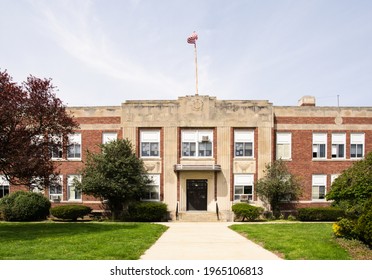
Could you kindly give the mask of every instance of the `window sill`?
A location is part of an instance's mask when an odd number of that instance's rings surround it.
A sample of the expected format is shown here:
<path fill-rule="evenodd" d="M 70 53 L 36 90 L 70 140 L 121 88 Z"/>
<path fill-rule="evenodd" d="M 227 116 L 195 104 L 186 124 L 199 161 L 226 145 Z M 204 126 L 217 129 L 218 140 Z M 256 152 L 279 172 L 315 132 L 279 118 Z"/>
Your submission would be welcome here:
<path fill-rule="evenodd" d="M 67 158 L 67 161 L 77 161 L 75 162 L 79 161 L 83 161 L 82 160 L 81 158 Z"/>
<path fill-rule="evenodd" d="M 157 157 L 153 156 L 154 157 L 150 156 L 141 156 L 140 158 L 144 160 L 149 159 L 149 160 L 160 159 L 160 156 L 155 156 Z"/>
<path fill-rule="evenodd" d="M 199 156 L 200 157 L 196 156 L 191 156 L 189 157 L 181 157 L 181 160 L 205 160 L 205 159 L 209 160 L 213 160 L 215 158 L 212 156 L 205 157 Z"/>

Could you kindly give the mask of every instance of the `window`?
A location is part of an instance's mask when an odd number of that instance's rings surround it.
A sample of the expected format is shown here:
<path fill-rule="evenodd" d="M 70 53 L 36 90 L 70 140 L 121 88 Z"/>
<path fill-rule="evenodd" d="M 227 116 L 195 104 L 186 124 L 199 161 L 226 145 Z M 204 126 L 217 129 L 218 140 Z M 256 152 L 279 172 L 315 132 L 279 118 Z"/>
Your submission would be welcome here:
<path fill-rule="evenodd" d="M 153 174 L 149 175 L 146 175 L 153 181 L 148 185 L 150 186 L 150 190 L 149 191 L 142 199 L 143 200 L 154 200 L 158 201 L 160 198 L 160 175 L 158 174 Z"/>
<path fill-rule="evenodd" d="M 76 189 L 75 188 L 73 184 L 75 179 L 75 178 L 80 181 L 81 180 L 81 176 L 79 175 L 68 175 L 67 178 L 67 186 L 68 194 L 67 192 L 68 198 L 68 200 L 81 200 L 82 198 L 81 191 Z"/>
<path fill-rule="evenodd" d="M 52 160 L 54 160 L 61 159 L 63 154 L 62 143 L 62 137 L 60 136 L 50 136 L 49 139 L 50 144 L 51 142 L 50 148 L 50 152 Z"/>
<path fill-rule="evenodd" d="M 5 176 L 1 175 L 0 176 L 0 198 L 1 198 L 9 194 L 10 185 L 8 180 L 7 180 Z"/>
<path fill-rule="evenodd" d="M 213 130 L 183 130 L 182 133 L 182 157 L 213 157 Z"/>
<path fill-rule="evenodd" d="M 32 177 L 32 179 L 30 181 L 30 189 L 32 192 L 39 193 L 44 193 L 44 190 L 45 182 L 44 178 L 36 176 L 37 177 Z"/>
<path fill-rule="evenodd" d="M 63 179 L 62 175 L 59 175 L 56 179 L 56 180 L 51 183 L 49 187 L 49 199 L 52 201 L 61 201 L 63 198 L 62 187 L 63 183 Z"/>
<path fill-rule="evenodd" d="M 327 134 L 325 133 L 313 133 L 313 158 L 326 158 L 326 152 Z"/>
<path fill-rule="evenodd" d="M 332 158 L 345 158 L 345 152 L 346 138 L 346 134 L 344 133 L 332 133 Z"/>
<path fill-rule="evenodd" d="M 158 130 L 143 130 L 140 132 L 141 152 L 141 157 L 160 157 L 160 131 Z"/>
<path fill-rule="evenodd" d="M 104 132 L 102 135 L 102 144 L 106 144 L 112 141 L 116 141 L 117 139 L 117 133 L 115 132 Z"/>
<path fill-rule="evenodd" d="M 279 159 L 291 159 L 291 133 L 287 132 L 278 132 L 276 136 L 276 158 Z"/>
<path fill-rule="evenodd" d="M 313 175 L 312 178 L 312 200 L 325 200 L 326 191 L 326 187 L 327 175 Z"/>
<path fill-rule="evenodd" d="M 234 175 L 234 200 L 241 200 L 252 201 L 253 199 L 253 187 L 254 189 L 253 180 L 253 174 L 244 174 L 246 175 L 240 174 L 242 175 Z"/>
<path fill-rule="evenodd" d="M 234 134 L 235 157 L 253 157 L 253 151 L 254 135 L 254 131 L 252 130 L 236 130 L 235 129 Z"/>
<path fill-rule="evenodd" d="M 359 159 L 364 157 L 364 142 L 365 138 L 364 133 L 351 133 L 350 138 L 351 145 L 350 148 L 350 158 L 353 159 Z"/>
<path fill-rule="evenodd" d="M 70 159 L 81 159 L 81 133 L 77 133 L 73 134 L 70 134 L 68 138 L 69 140 L 69 146 L 67 152 L 67 158 Z"/>

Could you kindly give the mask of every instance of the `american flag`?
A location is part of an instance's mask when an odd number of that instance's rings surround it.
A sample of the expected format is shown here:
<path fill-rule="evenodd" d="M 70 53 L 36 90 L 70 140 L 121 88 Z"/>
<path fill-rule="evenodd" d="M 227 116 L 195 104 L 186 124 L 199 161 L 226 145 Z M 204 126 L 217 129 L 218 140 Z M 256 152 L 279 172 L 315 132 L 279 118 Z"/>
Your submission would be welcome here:
<path fill-rule="evenodd" d="M 196 40 L 198 39 L 198 36 L 195 31 L 187 38 L 187 43 L 192 44 L 196 44 Z"/>

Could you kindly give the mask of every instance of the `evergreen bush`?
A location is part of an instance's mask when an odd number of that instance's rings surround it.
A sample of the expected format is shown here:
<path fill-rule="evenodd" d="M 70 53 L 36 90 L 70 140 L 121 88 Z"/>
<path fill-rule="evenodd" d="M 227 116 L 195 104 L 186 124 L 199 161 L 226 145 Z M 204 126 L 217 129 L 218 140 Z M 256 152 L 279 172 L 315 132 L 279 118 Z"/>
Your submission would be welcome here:
<path fill-rule="evenodd" d="M 83 205 L 62 205 L 51 208 L 50 212 L 54 217 L 59 219 L 76 221 L 78 218 L 82 218 L 87 215 L 91 213 L 92 209 L 90 207 Z"/>
<path fill-rule="evenodd" d="M 167 215 L 168 210 L 167 209 L 167 205 L 163 203 L 159 202 L 136 202 L 138 203 L 133 203 L 129 205 L 128 210 L 128 217 L 127 219 L 131 221 L 142 222 L 159 222 L 165 219 Z"/>
<path fill-rule="evenodd" d="M 359 239 L 369 246 L 372 247 L 372 198 L 370 198 L 368 202 L 366 204 L 364 208 L 363 214 L 361 215 L 357 221 L 357 224 L 355 229 L 359 237 Z"/>
<path fill-rule="evenodd" d="M 357 234 L 355 230 L 356 223 L 352 220 L 347 218 L 342 218 L 341 220 L 334 224 L 333 225 L 333 231 L 336 237 L 340 237 L 349 239 L 353 239 L 357 238 Z"/>
<path fill-rule="evenodd" d="M 0 200 L 0 210 L 2 218 L 7 221 L 37 221 L 44 220 L 48 217 L 51 204 L 47 198 L 41 194 L 37 193 L 21 191 L 18 191 L 6 196 Z"/>
<path fill-rule="evenodd" d="M 297 218 L 301 221 L 336 221 L 343 217 L 344 217 L 345 213 L 344 210 L 338 208 L 332 207 L 310 207 L 308 208 L 302 208 L 298 209 L 298 216 Z"/>
<path fill-rule="evenodd" d="M 253 206 L 247 203 L 237 203 L 232 206 L 232 210 L 234 213 L 237 219 L 241 219 L 243 222 L 246 218 L 249 221 L 253 221 L 259 218 L 259 216 L 263 213 L 264 209 L 261 207 L 259 207 Z"/>

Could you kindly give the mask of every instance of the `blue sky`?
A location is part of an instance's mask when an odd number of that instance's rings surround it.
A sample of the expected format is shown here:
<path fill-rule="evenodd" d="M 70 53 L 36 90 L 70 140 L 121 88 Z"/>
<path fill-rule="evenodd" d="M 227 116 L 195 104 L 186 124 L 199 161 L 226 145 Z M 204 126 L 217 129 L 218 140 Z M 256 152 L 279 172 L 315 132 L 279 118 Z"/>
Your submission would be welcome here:
<path fill-rule="evenodd" d="M 219 99 L 233 99 L 268 100 L 276 105 L 297 105 L 298 99 L 304 95 L 315 95 L 318 106 L 337 106 L 337 95 L 340 96 L 340 106 L 372 106 L 372 1 L 314 0 L 174 0 L 74 0 L 69 1 L 47 0 L 0 0 L 0 30 L 1 34 L 0 55 L 0 70 L 7 70 L 17 83 L 25 80 L 29 74 L 42 78 L 51 78 L 58 89 L 57 95 L 69 106 L 92 106 L 119 105 L 126 100 L 151 99 L 176 99 L 180 96 L 195 94 L 195 70 L 193 45 L 187 44 L 186 39 L 195 30 L 199 36 L 197 43 L 199 83 L 199 94 L 215 96 Z"/>

